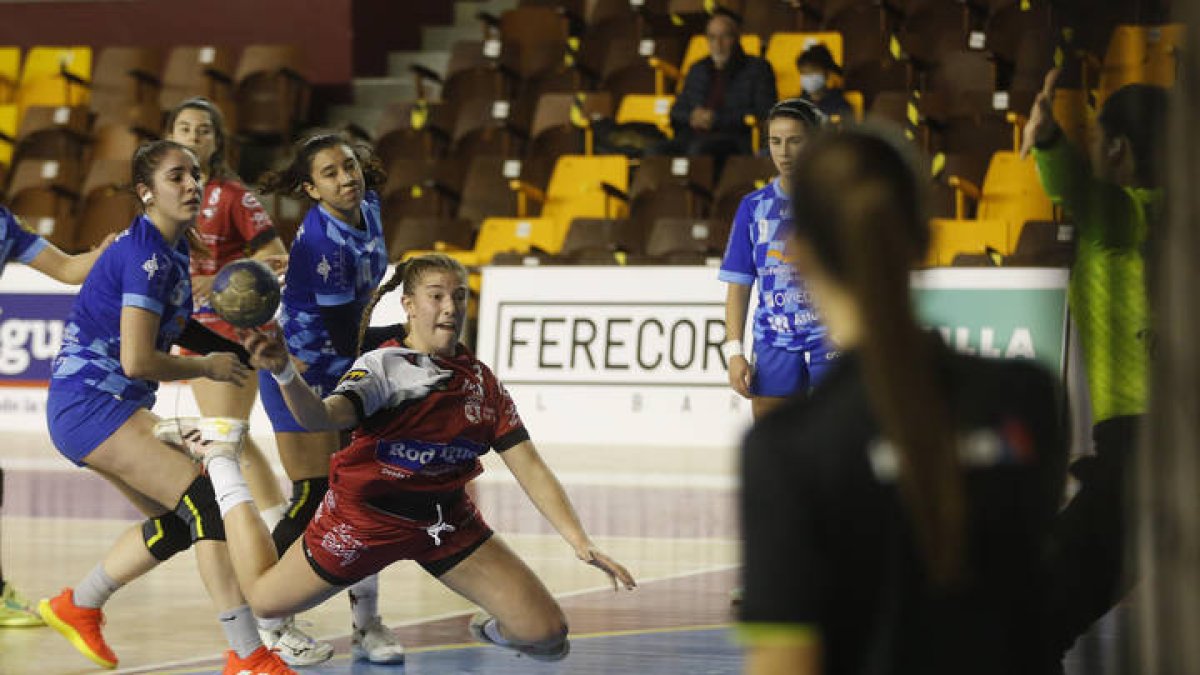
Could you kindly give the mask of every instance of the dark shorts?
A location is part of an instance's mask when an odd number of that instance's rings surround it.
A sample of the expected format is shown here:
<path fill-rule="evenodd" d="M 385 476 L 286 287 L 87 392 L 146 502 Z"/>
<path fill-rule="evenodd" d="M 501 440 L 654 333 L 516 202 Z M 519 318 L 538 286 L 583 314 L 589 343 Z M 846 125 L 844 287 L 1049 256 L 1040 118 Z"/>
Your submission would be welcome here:
<path fill-rule="evenodd" d="M 795 393 L 806 391 L 808 387 L 808 372 L 805 352 L 801 350 L 792 351 L 762 344 L 756 342 L 754 346 L 754 357 L 753 374 L 749 390 L 754 396 L 777 397 L 788 397 Z"/>
<path fill-rule="evenodd" d="M 198 312 L 193 314 L 191 318 L 199 323 L 209 330 L 224 338 L 236 343 L 240 344 L 241 341 L 236 332 L 236 328 L 222 319 L 214 313 L 204 312 Z M 192 356 L 201 355 L 180 346 L 179 350 L 182 355 Z"/>
<path fill-rule="evenodd" d="M 153 402 L 125 400 L 98 390 L 57 386 L 51 383 L 47 404 L 47 419 L 50 436 L 59 452 L 78 466 L 84 466 L 86 457 L 117 430 L 139 409 L 152 407 Z"/>
<path fill-rule="evenodd" d="M 331 488 L 304 533 L 303 542 L 306 558 L 319 577 L 334 585 L 348 585 L 380 571 L 392 563 L 403 560 L 413 560 L 435 576 L 443 574 L 483 544 L 493 533 L 468 495 L 462 490 L 447 494 L 405 493 L 401 499 L 389 504 L 365 503 L 355 496 L 340 494 Z"/>

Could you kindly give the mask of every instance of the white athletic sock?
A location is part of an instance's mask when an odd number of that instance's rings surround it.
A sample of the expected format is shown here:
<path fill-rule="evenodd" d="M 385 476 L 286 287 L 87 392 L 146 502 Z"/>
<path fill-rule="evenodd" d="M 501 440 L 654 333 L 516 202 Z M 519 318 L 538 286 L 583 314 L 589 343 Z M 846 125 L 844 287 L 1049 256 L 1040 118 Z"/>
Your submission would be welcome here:
<path fill-rule="evenodd" d="M 241 658 L 246 658 L 262 645 L 252 613 L 247 605 L 243 605 L 219 614 L 218 618 L 230 648 Z"/>
<path fill-rule="evenodd" d="M 255 617 L 258 629 L 262 631 L 274 631 L 279 630 L 285 626 L 288 620 L 289 619 L 283 618 L 267 619 Z"/>
<path fill-rule="evenodd" d="M 104 570 L 102 563 L 98 563 L 74 589 L 74 604 L 79 607 L 95 609 L 101 608 L 122 585 L 111 578 Z"/>
<path fill-rule="evenodd" d="M 267 508 L 259 513 L 267 526 L 268 530 L 273 531 L 286 514 L 288 504 L 286 502 Z"/>
<path fill-rule="evenodd" d="M 353 624 L 355 628 L 363 629 L 369 626 L 378 615 L 378 575 L 373 575 L 363 579 L 350 587 L 348 593 L 351 605 Z"/>
<path fill-rule="evenodd" d="M 211 481 L 217 498 L 221 515 L 223 519 L 231 509 L 244 502 L 252 502 L 252 496 L 239 467 L 238 460 L 232 457 L 218 456 L 207 461 L 206 470 Z"/>

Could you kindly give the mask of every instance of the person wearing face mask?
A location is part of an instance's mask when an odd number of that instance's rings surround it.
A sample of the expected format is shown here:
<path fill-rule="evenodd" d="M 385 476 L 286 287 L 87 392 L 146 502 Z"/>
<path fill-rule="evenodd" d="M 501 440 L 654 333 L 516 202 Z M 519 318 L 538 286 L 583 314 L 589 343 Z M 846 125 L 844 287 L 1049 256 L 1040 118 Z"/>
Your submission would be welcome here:
<path fill-rule="evenodd" d="M 232 542 L 235 571 L 256 612 L 266 615 L 286 614 L 316 605 L 345 587 L 398 561 L 413 560 L 445 586 L 484 609 L 469 625 L 474 638 L 543 661 L 559 661 L 571 651 L 564 611 L 529 567 L 489 528 L 464 487 L 483 470 L 478 456 L 495 450 L 531 500 L 582 561 L 603 570 L 617 587 L 635 588 L 633 575 L 591 542 L 561 484 L 537 452 L 510 396 L 489 368 L 460 343 L 468 309 L 467 269 L 444 254 L 427 254 L 405 262 L 379 290 L 364 314 L 359 340 L 364 342 L 372 308 L 388 293 L 402 286 L 400 301 L 408 318 L 404 334 L 360 356 L 338 385 L 323 398 L 298 374 L 278 333 L 246 332 L 244 344 L 267 376 L 277 383 L 291 413 L 309 429 L 353 430 L 352 442 L 332 458 L 330 491 L 300 541 L 278 557 L 262 521 L 252 504 L 237 459 L 241 439 L 220 439 L 203 431 L 198 441 L 189 441 L 187 449 L 203 461 L 220 494 L 221 508 Z"/>
<path fill-rule="evenodd" d="M 740 22 L 737 16 L 723 9 L 717 9 L 705 26 L 710 55 L 694 64 L 685 75 L 683 88 L 671 108 L 670 117 L 675 137 L 655 151 L 662 154 L 713 155 L 720 162 L 730 154 L 749 154 L 751 150 L 750 130 L 743 121 L 748 114 L 762 119 L 777 99 L 774 73 L 770 65 L 763 59 L 745 54 L 740 44 Z"/>
<path fill-rule="evenodd" d="M 103 668 L 116 668 L 118 659 L 101 634 L 106 601 L 120 588 L 181 551 L 194 547 L 200 575 L 217 609 L 229 646 L 224 673 L 264 675 L 294 673 L 261 643 L 252 615 L 230 569 L 223 528 L 212 484 L 191 460 L 154 437 L 157 418 L 151 411 L 159 382 L 201 378 L 242 385 L 250 376 L 244 350 L 191 320 L 190 255 L 208 255 L 193 229 L 204 195 L 199 163 L 190 149 L 169 140 L 142 145 L 133 157 L 132 183 L 145 210 L 101 255 L 82 286 L 64 329 L 62 348 L 53 363 L 47 403 L 48 426 L 53 443 L 63 456 L 111 481 L 149 520 L 124 532 L 101 561 L 78 584 L 37 605 L 41 617 L 86 657 Z M 200 355 L 172 355 L 171 345 L 185 346 Z"/>
<path fill-rule="evenodd" d="M 824 44 L 816 43 L 805 50 L 797 59 L 797 67 L 799 71 L 802 89 L 802 98 L 815 104 L 820 111 L 828 117 L 838 116 L 844 121 L 852 121 L 854 113 L 841 88 L 830 86 L 830 77 L 841 74 L 841 69 L 836 63 L 829 49 Z"/>

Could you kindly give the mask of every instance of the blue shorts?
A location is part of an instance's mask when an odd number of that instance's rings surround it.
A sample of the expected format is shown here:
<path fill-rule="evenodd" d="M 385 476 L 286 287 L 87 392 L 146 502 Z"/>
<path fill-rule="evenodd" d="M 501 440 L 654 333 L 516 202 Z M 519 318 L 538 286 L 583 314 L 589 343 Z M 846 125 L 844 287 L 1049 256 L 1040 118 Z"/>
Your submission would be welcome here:
<path fill-rule="evenodd" d="M 303 433 L 308 432 L 293 416 L 284 399 L 278 384 L 268 371 L 260 370 L 258 374 L 260 396 L 263 407 L 271 422 L 275 433 L 298 432 Z M 340 378 L 340 375 L 332 377 L 325 373 L 309 369 L 300 375 L 316 392 L 322 398 L 332 392 Z"/>
<path fill-rule="evenodd" d="M 754 347 L 754 362 L 753 373 L 749 389 L 754 396 L 779 397 L 786 397 L 796 393 L 806 391 L 808 386 L 808 371 L 805 360 L 805 352 L 801 350 L 793 351 L 762 344 L 755 342 Z"/>
<path fill-rule="evenodd" d="M 84 466 L 86 457 L 126 422 L 139 408 L 151 409 L 155 399 L 137 401 L 125 400 L 97 390 L 54 385 L 52 380 L 47 403 L 47 419 L 50 436 L 59 452 L 78 466 Z"/>
<path fill-rule="evenodd" d="M 818 347 L 807 350 L 807 367 L 809 378 L 807 387 L 809 391 L 823 381 L 841 354 L 826 341 L 822 341 Z"/>

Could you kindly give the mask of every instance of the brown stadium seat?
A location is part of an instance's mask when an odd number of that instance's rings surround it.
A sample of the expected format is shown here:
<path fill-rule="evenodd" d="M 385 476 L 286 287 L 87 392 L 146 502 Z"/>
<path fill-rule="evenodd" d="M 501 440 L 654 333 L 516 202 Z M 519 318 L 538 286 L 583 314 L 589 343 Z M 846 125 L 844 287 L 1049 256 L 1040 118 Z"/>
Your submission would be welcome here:
<path fill-rule="evenodd" d="M 929 67 L 940 62 L 944 55 L 965 49 L 968 44 L 968 35 L 974 27 L 982 25 L 983 17 L 974 15 L 970 3 L 954 3 L 943 0 L 908 0 L 896 36 L 907 55 L 923 67 Z"/>
<path fill-rule="evenodd" d="M 956 51 L 944 53 L 938 62 L 925 75 L 925 87 L 922 102 L 926 109 L 937 108 L 936 117 L 956 117 L 992 113 L 995 109 L 996 71 L 992 59 L 984 52 L 963 49 Z"/>
<path fill-rule="evenodd" d="M 802 30 L 803 15 L 798 6 L 774 0 L 747 0 L 743 14 L 743 31 L 759 36 L 766 45 L 775 33 L 797 31 Z"/>
<path fill-rule="evenodd" d="M 67 251 L 74 251 L 75 228 L 74 209 L 79 200 L 80 176 L 80 167 L 78 162 L 63 160 L 40 160 L 28 159 L 15 164 L 8 192 L 8 203 L 13 213 L 23 218 L 28 226 L 60 248 Z"/>
<path fill-rule="evenodd" d="M 479 155 L 496 155 L 516 157 L 521 155 L 528 132 L 514 126 L 510 120 L 513 105 L 508 101 L 479 98 L 464 102 L 459 108 L 451 137 L 451 155 L 466 159 Z"/>
<path fill-rule="evenodd" d="M 163 73 L 163 87 L 159 97 L 160 106 L 164 109 L 172 108 L 185 99 L 195 96 L 204 96 L 224 107 L 223 103 L 233 98 L 233 75 L 235 64 L 233 51 L 226 47 L 212 46 L 178 46 L 170 49 Z"/>
<path fill-rule="evenodd" d="M 472 159 L 468 168 L 463 188 L 463 198 L 457 216 L 475 223 L 477 228 L 485 218 L 494 216 L 513 217 L 517 216 L 517 196 L 511 186 L 511 181 L 520 181 L 540 191 L 545 191 L 553 165 L 554 157 L 540 158 L 533 160 L 521 160 L 497 156 L 477 156 Z M 541 204 L 531 200 L 527 206 L 527 214 L 535 216 L 541 213 Z"/>
<path fill-rule="evenodd" d="M 629 257 L 643 255 L 648 231 L 624 219 L 578 218 L 571 221 L 561 252 L 556 258 L 556 262 L 568 264 L 597 265 L 625 264 Z"/>
<path fill-rule="evenodd" d="M 531 158 L 542 156 L 558 156 L 568 154 L 587 154 L 592 152 L 591 124 L 596 119 L 611 118 L 614 112 L 613 100 L 609 92 L 581 92 L 577 93 L 555 93 L 543 94 L 538 101 L 530 128 L 530 141 L 526 149 L 527 156 Z"/>
<path fill-rule="evenodd" d="M 102 159 L 93 161 L 81 190 L 83 200 L 77 223 L 73 249 L 85 252 L 98 244 L 109 234 L 124 230 L 141 210 L 131 185 L 131 158 L 121 159 Z"/>
<path fill-rule="evenodd" d="M 443 156 L 450 145 L 450 131 L 453 127 L 453 119 L 447 116 L 445 108 L 441 103 L 417 102 L 393 104 L 386 108 L 375 131 L 375 145 L 376 153 L 385 166 L 394 159 L 406 158 L 423 158 L 430 159 Z"/>
<path fill-rule="evenodd" d="M 93 70 L 91 108 L 101 118 L 120 118 L 126 115 L 129 108 L 141 104 L 153 102 L 157 104 L 162 86 L 164 54 L 161 49 L 153 47 L 132 47 L 106 47 L 100 51 Z"/>
<path fill-rule="evenodd" d="M 710 219 L 727 229 L 731 224 L 739 204 L 747 194 L 767 184 L 777 173 L 773 163 L 769 158 L 746 156 L 732 156 L 727 159 L 721 175 L 714 190 L 713 205 L 710 212 Z"/>
<path fill-rule="evenodd" d="M 653 225 L 648 235 L 644 262 L 652 262 L 662 264 L 704 264 L 708 259 L 720 257 L 726 245 L 730 226 L 712 220 L 672 217 L 658 219 Z"/>
<path fill-rule="evenodd" d="M 150 135 L 143 130 L 121 124 L 105 124 L 97 129 L 93 136 L 93 142 L 91 148 L 91 161 L 108 160 L 130 160 L 138 147 L 145 142 L 157 138 L 157 134 Z"/>
<path fill-rule="evenodd" d="M 673 157 L 654 156 L 644 158 L 633 179 L 629 194 L 631 221 L 633 225 L 646 233 L 658 219 L 669 217 L 700 218 L 707 217 L 713 200 L 714 161 L 712 157 L 705 156 L 689 157 Z"/>
<path fill-rule="evenodd" d="M 1024 224 L 1017 241 L 1014 253 L 1005 260 L 1006 265 L 1021 266 L 1056 267 L 1068 267 L 1073 263 L 1075 245 L 1073 225 L 1051 221 L 1029 221 Z"/>
<path fill-rule="evenodd" d="M 388 179 L 380 194 L 385 219 L 392 220 L 418 216 L 435 216 L 448 217 L 456 211 L 461 200 L 462 187 L 466 166 L 464 161 L 457 159 L 393 159 L 386 167 Z"/>
<path fill-rule="evenodd" d="M 237 128 L 240 133 L 287 140 L 307 117 L 311 88 L 304 74 L 305 65 L 300 47 L 293 45 L 249 45 L 243 51 L 235 73 L 235 97 L 238 113 Z"/>
<path fill-rule="evenodd" d="M 469 250 L 473 248 L 476 228 L 469 220 L 435 217 L 406 217 L 390 223 L 386 228 L 385 234 L 389 258 L 393 263 L 402 260 L 407 252 L 421 250 Z"/>
<path fill-rule="evenodd" d="M 93 116 L 86 106 L 31 106 L 26 108 L 17 134 L 13 162 L 18 163 L 25 159 L 55 159 L 82 162 L 90 136 Z"/>

